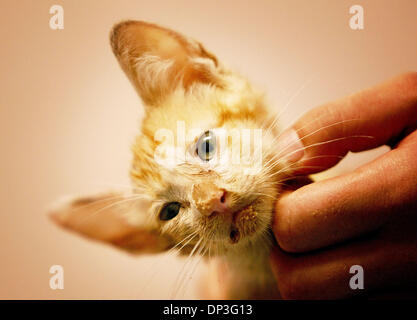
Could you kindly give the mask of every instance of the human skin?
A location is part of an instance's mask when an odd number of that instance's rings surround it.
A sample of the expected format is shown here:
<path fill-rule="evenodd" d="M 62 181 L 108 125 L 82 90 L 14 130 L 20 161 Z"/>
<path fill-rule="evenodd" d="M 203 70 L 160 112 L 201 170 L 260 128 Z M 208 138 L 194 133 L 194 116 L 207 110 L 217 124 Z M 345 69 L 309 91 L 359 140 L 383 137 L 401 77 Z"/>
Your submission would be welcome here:
<path fill-rule="evenodd" d="M 357 152 L 388 144 L 392 150 L 352 172 L 329 179 L 305 185 L 293 191 L 286 191 L 277 202 L 274 218 L 273 229 L 278 245 L 272 252 L 271 263 L 282 297 L 289 299 L 317 299 L 344 298 L 365 293 L 369 294 L 393 288 L 417 288 L 417 73 L 407 73 L 371 88 L 313 109 L 296 122 L 290 130 L 295 130 L 297 135 L 285 134 L 285 136 L 299 137 L 299 140 L 285 141 L 298 175 L 307 175 L 332 167 L 350 151 Z M 349 280 L 353 275 L 348 272 L 352 265 L 361 265 L 364 271 L 364 290 L 352 290 L 349 286 Z"/>

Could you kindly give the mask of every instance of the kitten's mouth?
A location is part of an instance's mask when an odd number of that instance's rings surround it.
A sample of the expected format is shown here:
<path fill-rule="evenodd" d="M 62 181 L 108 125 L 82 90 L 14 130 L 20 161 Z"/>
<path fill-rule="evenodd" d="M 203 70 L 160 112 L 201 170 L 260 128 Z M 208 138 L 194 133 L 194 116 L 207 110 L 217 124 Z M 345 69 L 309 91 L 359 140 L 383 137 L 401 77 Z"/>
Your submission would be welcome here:
<path fill-rule="evenodd" d="M 247 236 L 252 235 L 257 230 L 258 225 L 257 213 L 252 203 L 244 208 L 234 213 L 229 236 L 231 243 L 234 244 L 238 243 L 241 238 Z"/>
<path fill-rule="evenodd" d="M 232 244 L 233 244 L 237 243 L 240 239 L 240 233 L 238 229 L 233 225 L 232 225 L 230 233 L 230 240 Z"/>

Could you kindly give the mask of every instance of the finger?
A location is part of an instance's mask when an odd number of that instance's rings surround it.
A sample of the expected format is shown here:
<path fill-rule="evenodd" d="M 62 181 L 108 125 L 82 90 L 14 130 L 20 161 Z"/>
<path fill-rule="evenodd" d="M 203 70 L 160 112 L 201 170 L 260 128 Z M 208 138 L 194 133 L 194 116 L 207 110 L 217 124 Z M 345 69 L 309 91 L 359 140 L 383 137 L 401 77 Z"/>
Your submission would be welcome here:
<path fill-rule="evenodd" d="M 378 228 L 396 215 L 400 216 L 402 212 L 411 211 L 417 212 L 417 167 L 412 159 L 417 159 L 417 131 L 412 134 L 397 148 L 385 154 L 379 158 L 349 173 L 330 179 L 310 184 L 282 196 L 277 202 L 273 223 L 273 230 L 278 243 L 285 251 L 294 252 L 303 252 L 320 248 L 345 240 Z"/>
<path fill-rule="evenodd" d="M 294 191 L 302 187 L 311 183 L 313 183 L 313 181 L 310 177 L 306 176 L 295 176 L 294 178 L 287 181 L 283 187 L 283 191 L 281 192 L 281 196 L 290 191 Z"/>
<path fill-rule="evenodd" d="M 406 224 L 397 226 L 388 230 L 383 230 L 373 238 L 354 242 L 344 246 L 305 255 L 297 255 L 285 253 L 276 247 L 271 256 L 271 266 L 277 281 L 280 293 L 284 299 L 325 299 L 344 298 L 361 294 L 375 294 L 381 290 L 395 292 L 395 289 L 417 288 L 417 225 L 414 220 L 414 225 Z M 363 271 L 363 290 L 351 288 L 351 278 Z M 362 266 L 362 271 L 358 270 L 350 272 L 352 266 Z"/>
<path fill-rule="evenodd" d="M 282 134 L 277 144 L 277 149 L 281 156 L 286 158 L 291 162 L 297 162 L 298 172 L 304 174 L 321 171 L 334 165 L 349 151 L 357 152 L 377 147 L 385 144 L 389 144 L 405 130 L 410 127 L 414 127 L 417 123 L 417 73 L 409 73 L 397 77 L 387 82 L 331 103 L 312 109 L 300 119 L 289 129 Z"/>

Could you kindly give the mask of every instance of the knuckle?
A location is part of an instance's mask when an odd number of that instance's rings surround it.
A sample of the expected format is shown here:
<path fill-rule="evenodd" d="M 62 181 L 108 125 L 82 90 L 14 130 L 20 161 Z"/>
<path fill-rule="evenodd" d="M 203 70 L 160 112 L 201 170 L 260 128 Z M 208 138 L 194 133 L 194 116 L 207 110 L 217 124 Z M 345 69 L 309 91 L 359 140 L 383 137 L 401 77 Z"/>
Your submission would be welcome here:
<path fill-rule="evenodd" d="M 417 86 L 417 72 L 413 71 L 411 72 L 407 72 L 400 75 L 400 78 L 405 82 L 413 84 Z"/>
<path fill-rule="evenodd" d="M 294 240 L 295 238 L 292 233 L 291 230 L 291 226 L 290 228 L 291 223 L 289 221 L 285 221 L 288 219 L 283 220 L 279 219 L 281 220 L 275 224 L 274 231 L 275 237 L 280 248 L 284 251 L 290 253 L 294 253 L 299 251 L 297 246 Z"/>
<path fill-rule="evenodd" d="M 408 73 L 404 73 L 399 76 L 399 80 L 402 86 L 411 94 L 417 99 L 417 72 L 406 72 Z"/>
<path fill-rule="evenodd" d="M 276 208 L 276 212 L 273 223 L 273 228 L 274 234 L 279 246 L 283 251 L 291 253 L 300 252 L 301 250 L 298 241 L 297 225 L 295 217 L 297 216 L 295 212 L 292 211 L 286 203 L 287 201 L 293 202 L 293 200 L 287 198 L 285 201 L 278 201 Z"/>
<path fill-rule="evenodd" d="M 299 251 L 298 248 L 291 239 L 291 235 L 290 237 L 289 233 L 281 232 L 277 234 L 276 235 L 278 244 L 281 249 L 286 252 L 291 253 L 295 253 Z"/>
<path fill-rule="evenodd" d="M 275 237 L 281 249 L 288 252 L 292 248 L 291 239 L 292 238 L 291 233 L 291 229 L 290 214 L 288 214 L 286 210 L 283 209 L 281 205 L 277 204 L 277 212 L 275 216 L 273 227 Z"/>

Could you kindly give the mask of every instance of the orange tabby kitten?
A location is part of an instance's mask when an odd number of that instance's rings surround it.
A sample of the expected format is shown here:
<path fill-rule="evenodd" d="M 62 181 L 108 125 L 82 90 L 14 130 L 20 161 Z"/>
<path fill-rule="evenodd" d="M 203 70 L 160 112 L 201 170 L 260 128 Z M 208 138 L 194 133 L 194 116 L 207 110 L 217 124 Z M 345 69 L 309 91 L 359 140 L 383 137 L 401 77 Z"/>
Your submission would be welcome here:
<path fill-rule="evenodd" d="M 156 25 L 137 21 L 126 21 L 115 26 L 111 33 L 111 47 L 121 66 L 142 99 L 146 111 L 141 130 L 133 146 L 134 157 L 131 172 L 133 185 L 131 193 L 102 194 L 70 201 L 52 211 L 51 216 L 56 223 L 91 238 L 103 241 L 135 253 L 164 251 L 174 247 L 184 254 L 202 255 L 215 261 L 220 282 L 214 277 L 222 295 L 213 298 L 269 298 L 278 296 L 277 287 L 269 266 L 269 253 L 274 242 L 270 229 L 275 200 L 279 194 L 281 181 L 288 176 L 289 166 L 273 146 L 278 136 L 274 120 L 267 111 L 262 94 L 253 89 L 246 79 L 226 68 L 198 42 Z"/>

